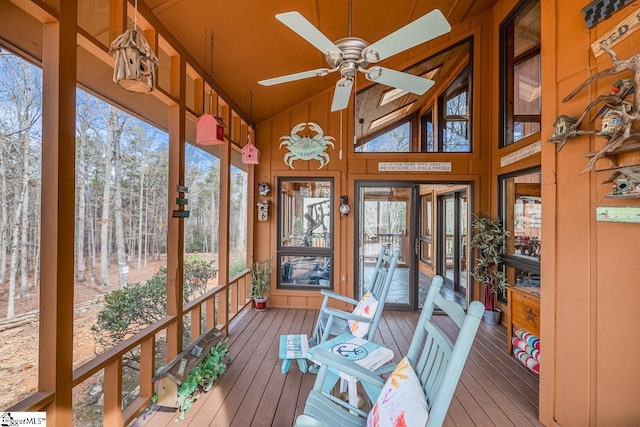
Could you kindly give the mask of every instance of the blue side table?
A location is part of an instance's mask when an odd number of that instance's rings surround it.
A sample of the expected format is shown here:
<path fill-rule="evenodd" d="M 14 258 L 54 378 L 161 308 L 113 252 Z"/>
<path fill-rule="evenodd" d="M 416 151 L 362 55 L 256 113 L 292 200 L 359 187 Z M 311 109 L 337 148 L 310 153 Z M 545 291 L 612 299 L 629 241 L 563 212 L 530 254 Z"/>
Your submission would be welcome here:
<path fill-rule="evenodd" d="M 292 358 L 296 360 L 302 374 L 307 372 L 306 354 L 309 347 L 307 334 L 298 334 L 296 335 L 281 335 L 280 337 L 279 358 L 283 360 L 281 371 L 284 374 L 288 373 Z"/>

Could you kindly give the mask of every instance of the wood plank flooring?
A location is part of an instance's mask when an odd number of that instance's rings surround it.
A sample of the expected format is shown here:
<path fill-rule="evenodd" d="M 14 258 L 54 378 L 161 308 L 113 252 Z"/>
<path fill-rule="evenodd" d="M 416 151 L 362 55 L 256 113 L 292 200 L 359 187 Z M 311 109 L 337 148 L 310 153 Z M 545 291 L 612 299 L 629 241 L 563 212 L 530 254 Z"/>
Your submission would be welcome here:
<path fill-rule="evenodd" d="M 265 312 L 248 311 L 231 328 L 228 342 L 233 361 L 228 370 L 216 383 L 213 389 L 200 397 L 186 415 L 185 420 L 176 424 L 177 412 L 155 411 L 136 421 L 135 426 L 204 426 L 227 427 L 265 426 L 284 427 L 293 426 L 295 417 L 302 412 L 306 399 L 315 379 L 314 374 L 301 374 L 295 361 L 286 375 L 281 374 L 281 361 L 277 358 L 280 334 L 311 332 L 316 317 L 317 310 L 293 309 L 270 309 Z M 445 422 L 445 426 L 542 426 L 538 421 L 538 379 L 515 359 L 506 353 L 505 327 L 481 324 Z M 407 351 L 420 313 L 396 312 L 385 312 L 379 326 L 376 341 L 392 349 L 397 362 Z M 448 335 L 455 336 L 458 328 L 445 316 L 435 316 L 435 320 Z"/>

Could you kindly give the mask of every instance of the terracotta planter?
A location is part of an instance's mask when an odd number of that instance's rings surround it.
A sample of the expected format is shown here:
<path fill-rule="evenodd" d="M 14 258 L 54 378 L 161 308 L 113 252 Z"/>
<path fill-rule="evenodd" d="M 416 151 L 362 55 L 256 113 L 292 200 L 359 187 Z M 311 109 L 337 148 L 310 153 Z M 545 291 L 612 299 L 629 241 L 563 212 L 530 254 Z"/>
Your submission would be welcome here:
<path fill-rule="evenodd" d="M 266 310 L 266 306 L 267 298 L 265 297 L 261 298 L 254 298 L 255 306 L 255 310 L 258 311 L 264 311 Z"/>

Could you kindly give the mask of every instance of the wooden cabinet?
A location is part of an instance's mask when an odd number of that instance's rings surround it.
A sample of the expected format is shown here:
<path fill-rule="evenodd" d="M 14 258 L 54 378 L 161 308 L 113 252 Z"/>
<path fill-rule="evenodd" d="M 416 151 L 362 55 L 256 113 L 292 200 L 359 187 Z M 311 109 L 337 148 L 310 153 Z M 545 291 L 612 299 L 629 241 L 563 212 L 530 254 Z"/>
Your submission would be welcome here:
<path fill-rule="evenodd" d="M 509 315 L 507 321 L 507 330 L 508 352 L 512 353 L 512 340 L 513 332 L 519 328 L 522 328 L 539 337 L 540 335 L 540 288 L 536 287 L 508 287 Z"/>

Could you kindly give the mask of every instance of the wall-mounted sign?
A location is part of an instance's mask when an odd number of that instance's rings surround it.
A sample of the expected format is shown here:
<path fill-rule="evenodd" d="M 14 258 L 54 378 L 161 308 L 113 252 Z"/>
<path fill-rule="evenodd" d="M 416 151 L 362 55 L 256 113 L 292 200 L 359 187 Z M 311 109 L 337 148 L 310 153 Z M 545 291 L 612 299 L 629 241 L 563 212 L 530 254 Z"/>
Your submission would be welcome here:
<path fill-rule="evenodd" d="M 621 9 L 628 4 L 635 0 L 596 0 L 589 4 L 589 5 L 582 9 L 582 12 L 587 28 L 592 28 L 598 23 L 609 18 L 614 13 Z"/>
<path fill-rule="evenodd" d="M 187 186 L 183 186 L 177 185 L 176 189 L 178 192 L 187 193 L 188 193 L 188 188 Z"/>
<path fill-rule="evenodd" d="M 638 9 L 630 15 L 610 31 L 606 33 L 595 42 L 591 46 L 593 52 L 596 57 L 604 53 L 601 46 L 601 42 L 605 42 L 608 47 L 612 47 L 629 36 L 640 28 L 640 9 Z"/>
<path fill-rule="evenodd" d="M 188 199 L 184 198 L 178 198 L 180 197 L 176 198 L 176 204 L 179 205 L 187 205 L 188 203 Z"/>
<path fill-rule="evenodd" d="M 173 218 L 189 218 L 190 212 L 191 211 L 183 210 L 173 210 L 172 215 Z"/>
<path fill-rule="evenodd" d="M 452 166 L 451 162 L 378 162 L 378 172 L 388 171 L 395 172 L 397 171 L 416 172 L 449 172 L 452 170 Z"/>
<path fill-rule="evenodd" d="M 640 223 L 640 207 L 609 207 L 605 206 L 596 208 L 596 219 L 600 222 L 613 222 L 636 223 Z"/>
<path fill-rule="evenodd" d="M 501 167 L 503 167 L 516 162 L 523 159 L 535 154 L 541 151 L 541 141 L 538 141 L 531 144 L 513 152 L 505 156 L 501 157 L 500 161 Z"/>

